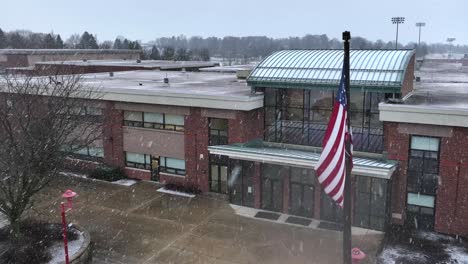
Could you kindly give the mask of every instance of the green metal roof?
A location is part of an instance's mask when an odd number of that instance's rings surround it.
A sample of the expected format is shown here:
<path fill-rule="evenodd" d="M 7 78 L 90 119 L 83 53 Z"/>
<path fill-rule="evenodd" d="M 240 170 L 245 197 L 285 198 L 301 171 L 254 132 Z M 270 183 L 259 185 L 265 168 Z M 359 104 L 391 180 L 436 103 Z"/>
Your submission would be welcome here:
<path fill-rule="evenodd" d="M 318 161 L 320 156 L 320 152 L 312 151 L 303 149 L 280 146 L 259 140 L 255 140 L 245 143 L 238 143 L 229 145 L 209 146 L 209 152 L 212 154 L 225 155 L 235 159 L 246 160 L 254 160 L 269 163 L 279 163 L 283 164 L 309 167 L 313 168 Z M 353 170 L 353 174 L 385 178 L 389 179 L 391 175 L 396 167 L 396 161 L 368 158 L 353 157 L 353 161 L 354 165 Z"/>
<path fill-rule="evenodd" d="M 254 87 L 315 89 L 331 88 L 336 89 L 339 83 L 341 75 L 343 59 L 343 50 L 283 50 L 274 53 L 266 58 L 252 71 L 247 80 L 248 84 Z M 350 50 L 350 83 L 352 89 L 374 90 L 385 92 L 399 92 L 403 83 L 407 67 L 414 52 L 413 50 Z"/>

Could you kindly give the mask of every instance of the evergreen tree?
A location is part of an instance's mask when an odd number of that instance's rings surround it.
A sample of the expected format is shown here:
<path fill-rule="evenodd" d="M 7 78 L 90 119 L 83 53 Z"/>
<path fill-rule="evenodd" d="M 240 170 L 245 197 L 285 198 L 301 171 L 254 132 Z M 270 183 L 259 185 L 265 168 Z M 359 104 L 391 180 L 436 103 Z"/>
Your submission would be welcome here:
<path fill-rule="evenodd" d="M 162 59 L 165 60 L 174 60 L 174 56 L 176 54 L 174 54 L 175 52 L 173 47 L 168 46 L 163 49 L 162 55 Z"/>
<path fill-rule="evenodd" d="M 44 48 L 49 49 L 55 49 L 56 47 L 56 43 L 54 38 L 50 33 L 48 34 L 44 37 Z"/>
<path fill-rule="evenodd" d="M 11 33 L 9 37 L 9 46 L 12 48 L 16 48 L 18 49 L 27 47 L 26 46 L 26 39 L 17 32 L 13 32 L 15 33 Z"/>
<path fill-rule="evenodd" d="M 152 60 L 160 60 L 161 58 L 159 51 L 159 49 L 154 45 L 153 44 L 149 58 Z"/>
<path fill-rule="evenodd" d="M 78 47 L 80 49 L 97 49 L 99 48 L 96 40 L 94 36 L 86 31 L 85 31 L 81 37 Z"/>
<path fill-rule="evenodd" d="M 5 34 L 0 27 L 0 49 L 6 48 L 8 46 L 7 39 Z"/>
<path fill-rule="evenodd" d="M 123 42 L 122 43 L 121 49 L 129 49 L 129 40 L 125 38 Z"/>
<path fill-rule="evenodd" d="M 122 40 L 121 42 L 120 38 L 116 38 L 113 45 L 113 49 L 121 49 L 122 47 Z"/>
<path fill-rule="evenodd" d="M 55 40 L 55 47 L 58 49 L 62 49 L 64 48 L 64 44 L 62 39 L 61 38 L 60 34 L 58 34 Z"/>

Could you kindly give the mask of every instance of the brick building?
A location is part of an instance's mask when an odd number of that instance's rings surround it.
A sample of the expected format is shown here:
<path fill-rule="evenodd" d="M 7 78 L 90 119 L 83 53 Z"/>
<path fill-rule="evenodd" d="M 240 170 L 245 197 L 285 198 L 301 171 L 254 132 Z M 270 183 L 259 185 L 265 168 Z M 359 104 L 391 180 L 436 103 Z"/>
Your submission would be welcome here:
<path fill-rule="evenodd" d="M 75 154 L 72 164 L 88 169 L 93 169 L 101 162 L 110 165 L 124 168 L 128 176 L 132 178 L 178 184 L 197 188 L 205 192 L 210 191 L 210 182 L 227 182 L 227 173 L 210 179 L 210 158 L 207 145 L 243 142 L 261 136 L 263 129 L 263 117 L 262 112 L 263 94 L 252 94 L 244 80 L 238 80 L 234 74 L 169 71 L 129 71 L 124 72 L 93 74 L 83 75 L 83 84 L 97 86 L 103 95 L 100 99 L 87 102 L 80 112 L 86 115 L 100 115 L 103 123 L 103 138 L 91 146 Z"/>
<path fill-rule="evenodd" d="M 419 228 L 432 229 L 438 232 L 468 236 L 468 227 L 466 223 L 468 216 L 468 155 L 468 74 L 464 73 L 461 64 L 428 62 L 423 64 L 421 71 L 416 73 L 420 80 L 415 83 L 415 89 L 400 102 L 396 104 L 385 103 L 380 105 L 380 117 L 384 124 L 385 145 L 388 152 L 388 158 L 399 162 L 399 166 L 393 177 L 392 188 L 392 220 L 396 223 L 413 225 Z"/>
<path fill-rule="evenodd" d="M 269 56 L 253 69 L 246 81 L 236 78 L 235 74 L 219 71 L 209 72 L 161 71 L 136 71 L 84 75 L 84 83 L 99 87 L 104 92 L 101 100 L 84 105 L 84 113 L 103 116 L 104 136 L 101 141 L 77 154 L 79 165 L 91 168 L 97 165 L 96 161 L 124 168 L 129 177 L 195 187 L 205 192 L 214 192 L 226 195 L 231 203 L 268 211 L 273 215 L 281 213 L 292 215 L 291 221 L 316 219 L 325 225 L 333 223 L 339 228 L 342 212 L 321 190 L 313 169 L 320 155 L 322 142 L 341 72 L 342 50 L 295 50 L 277 52 Z M 351 55 L 351 120 L 353 128 L 354 166 L 352 173 L 353 226 L 381 230 L 390 223 L 407 224 L 451 234 L 467 234 L 467 228 L 462 224 L 467 217 L 465 188 L 468 183 L 466 140 L 468 136 L 466 102 L 460 94 L 466 93 L 468 88 L 461 84 L 466 76 L 461 71 L 457 73 L 459 84 L 439 84 L 432 68 L 424 75 L 425 62 L 417 74 L 419 81 L 414 83 L 415 57 L 412 50 L 352 50 Z M 458 96 L 427 96 L 427 92 L 446 91 L 458 88 Z"/>
<path fill-rule="evenodd" d="M 135 50 L 112 50 L 84 49 L 0 49 L 0 70 L 13 67 L 33 67 L 37 62 L 56 61 L 85 60 L 135 60 L 140 59 L 141 51 Z"/>

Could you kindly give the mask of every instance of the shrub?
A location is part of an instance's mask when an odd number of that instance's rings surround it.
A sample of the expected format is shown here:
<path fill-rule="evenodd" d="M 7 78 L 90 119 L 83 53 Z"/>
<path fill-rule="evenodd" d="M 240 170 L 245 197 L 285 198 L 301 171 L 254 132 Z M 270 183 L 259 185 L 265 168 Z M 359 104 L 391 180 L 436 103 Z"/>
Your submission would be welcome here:
<path fill-rule="evenodd" d="M 115 181 L 123 179 L 127 178 L 126 177 L 126 176 L 123 170 L 124 169 L 119 168 L 105 167 L 99 167 L 97 168 L 91 172 L 89 176 L 94 179 L 102 180 L 107 181 Z"/>
<path fill-rule="evenodd" d="M 0 229 L 0 242 L 6 242 L 7 248 L 5 252 L 0 255 L 0 263 L 12 264 L 43 263 L 47 263 L 51 258 L 48 249 L 52 244 L 53 242 L 62 240 L 62 228 L 60 224 L 50 224 L 39 222 L 26 221 L 21 223 L 21 232 L 18 237 L 14 237 L 14 235 L 11 231 L 9 226 Z M 78 234 L 74 228 L 68 228 L 67 233 L 67 237 L 70 241 L 78 239 Z"/>

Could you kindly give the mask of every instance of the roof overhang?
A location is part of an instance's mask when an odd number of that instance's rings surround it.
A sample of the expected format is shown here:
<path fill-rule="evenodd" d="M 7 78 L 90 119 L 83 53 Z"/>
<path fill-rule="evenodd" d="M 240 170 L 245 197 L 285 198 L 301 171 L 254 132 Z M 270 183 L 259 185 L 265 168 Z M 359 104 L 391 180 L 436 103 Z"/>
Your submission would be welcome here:
<path fill-rule="evenodd" d="M 398 104 L 379 103 L 379 115 L 380 121 L 390 122 L 434 125 L 445 126 L 468 127 L 468 109 L 453 108 L 447 107 L 441 107 L 426 105 L 422 106 Z"/>
<path fill-rule="evenodd" d="M 283 149 L 275 149 L 272 151 L 267 148 L 250 147 L 240 144 L 232 144 L 234 145 L 210 146 L 207 148 L 211 154 L 227 156 L 232 159 L 255 161 L 259 162 L 301 167 L 314 169 L 315 165 L 317 164 L 320 153 L 310 152 L 301 150 L 299 151 L 294 151 Z M 352 174 L 356 175 L 373 177 L 377 178 L 390 179 L 398 163 L 391 161 L 384 161 L 366 158 L 359 158 L 355 157 Z"/>

